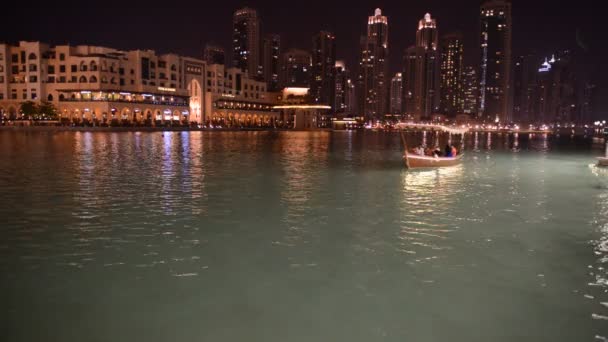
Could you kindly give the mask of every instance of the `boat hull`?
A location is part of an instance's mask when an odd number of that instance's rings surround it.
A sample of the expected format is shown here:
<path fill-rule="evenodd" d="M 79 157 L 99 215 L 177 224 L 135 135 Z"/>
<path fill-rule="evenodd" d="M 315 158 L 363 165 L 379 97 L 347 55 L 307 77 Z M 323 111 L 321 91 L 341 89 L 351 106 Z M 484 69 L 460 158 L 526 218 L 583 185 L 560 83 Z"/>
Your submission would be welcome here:
<path fill-rule="evenodd" d="M 598 166 L 604 167 L 608 167 L 608 157 L 602 157 L 598 158 Z"/>
<path fill-rule="evenodd" d="M 411 169 L 416 168 L 428 168 L 449 167 L 456 166 L 461 164 L 463 155 L 460 155 L 454 158 L 437 158 L 425 156 L 421 156 L 408 154 L 409 155 L 404 156 L 404 160 L 407 167 Z"/>

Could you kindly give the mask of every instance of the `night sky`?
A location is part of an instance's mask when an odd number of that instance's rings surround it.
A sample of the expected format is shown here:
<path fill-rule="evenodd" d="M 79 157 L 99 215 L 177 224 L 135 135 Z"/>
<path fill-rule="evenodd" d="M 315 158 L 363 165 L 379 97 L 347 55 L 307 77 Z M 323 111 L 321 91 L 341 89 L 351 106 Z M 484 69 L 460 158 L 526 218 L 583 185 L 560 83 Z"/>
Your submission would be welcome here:
<path fill-rule="evenodd" d="M 391 55 L 391 68 L 393 72 L 400 71 L 403 50 L 414 42 L 418 20 L 428 11 L 437 19 L 440 34 L 461 30 L 465 35 L 465 52 L 467 64 L 477 64 L 479 0 L 378 1 L 369 2 L 316 0 L 300 1 L 236 1 L 232 0 L 210 1 L 185 1 L 173 0 L 165 8 L 149 2 L 126 3 L 114 1 L 92 2 L 46 2 L 35 7 L 28 3 L 16 4 L 9 16 L 3 16 L 3 27 L 0 31 L 0 41 L 38 40 L 55 44 L 92 44 L 124 49 L 153 49 L 160 53 L 172 52 L 201 58 L 204 43 L 213 42 L 230 50 L 232 14 L 238 7 L 249 6 L 258 10 L 262 20 L 262 32 L 282 34 L 283 48 L 296 47 L 310 49 L 312 34 L 322 29 L 333 31 L 337 38 L 338 59 L 345 59 L 350 69 L 356 62 L 359 38 L 365 31 L 367 16 L 371 15 L 376 7 L 380 7 L 389 20 L 389 40 Z M 593 82 L 600 88 L 598 94 L 608 94 L 608 73 L 600 58 L 606 55 L 608 47 L 602 39 L 604 34 L 601 6 L 598 1 L 583 0 L 574 2 L 536 0 L 532 1 L 513 0 L 513 41 L 514 55 L 533 51 L 542 55 L 564 48 L 575 49 L 585 57 L 584 62 L 593 73 Z"/>

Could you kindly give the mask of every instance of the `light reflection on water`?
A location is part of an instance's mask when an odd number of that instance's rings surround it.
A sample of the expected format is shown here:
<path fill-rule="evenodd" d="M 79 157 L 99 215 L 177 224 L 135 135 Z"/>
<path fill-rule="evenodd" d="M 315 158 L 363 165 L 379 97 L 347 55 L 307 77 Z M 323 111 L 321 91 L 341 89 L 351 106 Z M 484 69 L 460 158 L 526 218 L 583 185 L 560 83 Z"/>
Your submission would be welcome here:
<path fill-rule="evenodd" d="M 1 319 L 8 324 L 8 341 L 41 340 L 51 335 L 62 341 L 81 341 L 83 336 L 99 336 L 103 340 L 143 340 L 374 341 L 379 339 L 429 341 L 591 340 L 608 336 L 605 320 L 608 315 L 608 173 L 589 164 L 604 147 L 567 138 L 560 142 L 546 135 L 475 133 L 468 136 L 464 165 L 439 170 L 405 171 L 402 164 L 400 136 L 389 133 L 264 133 L 49 133 L 3 132 L 0 136 L 0 215 L 4 221 L 0 228 L 0 298 L 7 308 Z M 407 135 L 408 143 L 442 146 L 449 140 L 446 136 L 428 133 Z"/>

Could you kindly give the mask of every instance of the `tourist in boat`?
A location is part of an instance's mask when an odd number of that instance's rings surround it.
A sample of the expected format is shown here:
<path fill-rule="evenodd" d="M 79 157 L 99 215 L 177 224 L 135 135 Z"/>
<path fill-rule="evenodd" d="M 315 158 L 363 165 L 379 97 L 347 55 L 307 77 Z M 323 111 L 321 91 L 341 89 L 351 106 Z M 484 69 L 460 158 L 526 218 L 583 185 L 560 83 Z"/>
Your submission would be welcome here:
<path fill-rule="evenodd" d="M 442 153 L 440 148 L 439 147 L 435 147 L 435 148 L 432 155 L 436 158 L 437 158 L 441 157 Z"/>
<path fill-rule="evenodd" d="M 446 158 L 450 158 L 454 157 L 452 155 L 452 147 L 450 145 L 446 145 L 445 150 L 445 156 Z"/>
<path fill-rule="evenodd" d="M 458 151 L 454 145 L 451 146 L 452 157 L 456 158 L 455 157 L 457 156 L 458 152 Z"/>

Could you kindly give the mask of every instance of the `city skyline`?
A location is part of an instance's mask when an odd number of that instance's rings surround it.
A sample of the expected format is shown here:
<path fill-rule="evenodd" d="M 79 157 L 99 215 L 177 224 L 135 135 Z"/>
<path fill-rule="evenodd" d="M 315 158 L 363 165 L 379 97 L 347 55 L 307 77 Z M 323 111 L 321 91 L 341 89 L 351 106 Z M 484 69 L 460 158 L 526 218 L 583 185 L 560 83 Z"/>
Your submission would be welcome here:
<path fill-rule="evenodd" d="M 170 52 L 197 57 L 205 44 L 210 43 L 221 46 L 228 51 L 232 46 L 232 17 L 235 10 L 247 6 L 256 9 L 262 22 L 262 31 L 280 34 L 284 42 L 283 48 L 310 48 L 310 37 L 320 30 L 329 30 L 337 36 L 337 59 L 346 59 L 347 65 L 355 61 L 359 43 L 359 36 L 364 33 L 365 26 L 361 19 L 366 17 L 378 6 L 391 21 L 391 73 L 400 71 L 400 59 L 396 58 L 409 46 L 414 44 L 414 38 L 409 34 L 423 14 L 429 12 L 440 21 L 444 32 L 463 31 L 466 46 L 477 46 L 477 37 L 480 1 L 467 1 L 456 4 L 450 2 L 430 1 L 423 3 L 402 3 L 395 1 L 382 1 L 366 4 L 352 4 L 348 7 L 343 6 L 345 2 L 294 4 L 289 9 L 274 1 L 245 2 L 228 0 L 218 4 L 207 4 L 203 12 L 176 13 L 176 19 L 180 18 L 178 24 L 171 27 L 147 25 L 143 31 L 138 23 L 148 23 L 160 17 L 166 18 L 168 13 L 162 8 L 144 8 L 123 6 L 118 13 L 107 13 L 108 9 L 100 9 L 98 13 L 88 13 L 82 8 L 58 4 L 51 8 L 39 7 L 27 10 L 29 16 L 39 24 L 19 27 L 20 18 L 11 16 L 5 22 L 20 29 L 0 32 L 0 41 L 14 43 L 20 40 L 34 40 L 45 41 L 51 44 L 84 44 L 113 46 L 122 49 L 153 49 L 161 53 Z M 513 6 L 514 28 L 513 34 L 514 54 L 520 54 L 532 49 L 541 54 L 577 45 L 577 30 L 584 45 L 600 54 L 606 47 L 600 45 L 602 35 L 596 31 L 590 19 L 598 14 L 586 11 L 584 4 L 575 7 L 549 6 L 550 1 L 540 1 L 533 4 L 515 1 Z M 74 25 L 82 22 L 78 30 L 67 27 L 53 26 L 52 30 L 41 29 L 68 17 Z M 107 26 L 107 18 L 128 18 L 131 24 L 118 27 Z M 474 50 L 467 53 L 466 63 L 471 64 L 478 56 Z M 298 16 L 291 15 L 293 6 L 297 7 Z M 186 4 L 193 5 L 190 1 L 181 1 L 175 5 Z M 544 24 L 539 26 L 538 17 L 543 17 Z M 345 8 L 349 9 L 347 17 L 341 12 Z"/>
<path fill-rule="evenodd" d="M 276 9 L 281 6 L 268 7 L 267 2 L 261 2 L 257 4 L 248 4 L 230 9 L 233 17 L 236 10 L 249 7 L 256 11 L 260 27 L 257 35 L 264 36 L 269 33 L 275 33 L 279 35 L 281 40 L 281 53 L 286 52 L 290 48 L 296 48 L 311 52 L 310 35 L 308 39 L 308 43 L 294 44 L 302 33 L 309 30 L 310 26 L 287 25 L 289 31 L 280 28 L 276 29 L 276 22 L 281 22 L 284 18 L 275 16 L 269 17 L 263 14 Z M 480 55 L 479 42 L 474 42 L 479 35 L 479 6 L 476 11 L 466 16 L 460 16 L 455 13 L 449 16 L 442 17 L 433 12 L 433 19 L 439 18 L 441 28 L 440 35 L 454 29 L 454 17 L 458 18 L 458 28 L 463 34 L 465 45 L 465 65 L 471 65 L 478 68 Z M 388 29 L 391 33 L 388 40 L 389 52 L 389 67 L 388 75 L 393 75 L 395 71 L 403 71 L 403 57 L 406 51 L 398 46 L 404 42 L 412 39 L 411 35 L 395 27 L 409 26 L 414 24 L 408 22 L 404 23 L 403 18 L 412 14 L 400 12 L 394 14 L 389 12 L 392 5 L 390 2 L 385 2 L 387 7 L 380 7 L 382 14 L 387 16 L 389 22 Z M 530 39 L 519 40 L 514 37 L 512 59 L 522 54 L 534 53 L 538 56 L 550 55 L 553 51 L 568 49 L 578 49 L 584 52 L 591 50 L 585 58 L 592 61 L 597 56 L 590 47 L 596 46 L 586 42 L 595 41 L 587 39 L 586 34 L 590 30 L 575 29 L 575 45 L 563 38 L 565 42 L 558 46 L 547 47 L 547 52 L 542 48 L 543 44 L 536 44 L 534 49 L 525 50 L 521 47 L 535 42 Z M 352 41 L 353 37 L 357 38 L 365 34 L 365 27 L 359 31 L 353 28 L 348 35 L 341 35 L 335 32 L 336 42 L 336 59 L 345 60 L 346 67 L 353 72 L 357 71 L 357 59 L 358 52 L 351 53 L 352 46 L 347 46 L 347 42 Z M 228 45 L 221 43 L 222 39 L 213 39 L 195 44 L 183 44 L 179 49 L 167 51 L 175 54 L 196 44 L 198 53 L 187 53 L 183 54 L 200 58 L 202 48 L 208 44 L 212 44 L 224 49 L 228 53 L 225 57 L 227 64 L 232 64 L 228 61 L 234 61 L 234 56 L 232 56 L 233 44 Z M 591 81 L 596 87 L 595 92 L 600 93 L 606 89 L 605 80 L 600 76 L 603 68 L 600 68 Z M 516 36 L 518 31 L 517 27 L 520 23 L 516 7 L 525 5 L 516 1 L 517 5 L 513 10 L 513 35 Z M 315 32 L 336 26 L 336 32 L 341 32 L 341 26 L 336 24 L 337 17 L 327 23 L 320 25 Z M 219 28 L 230 22 L 229 17 L 222 18 L 222 24 L 218 25 L 218 29 L 212 31 L 218 36 L 225 34 Z M 340 21 L 351 21 L 364 22 L 363 18 L 356 17 L 354 15 L 340 17 Z M 460 30 L 463 26 L 470 26 L 473 22 L 472 27 L 477 26 L 477 32 L 468 29 Z M 321 18 L 333 11 L 332 6 L 328 6 L 327 11 L 322 11 Z M 458 6 L 458 10 L 469 12 L 468 4 Z M 257 56 L 258 62 L 254 63 L 262 67 L 263 61 L 263 56 Z M 99 44 L 105 46 L 111 46 L 115 48 L 121 48 L 120 44 Z M 176 40 L 160 40 L 168 45 L 174 44 Z M 548 40 L 556 34 L 546 35 L 547 39 L 541 40 L 546 44 Z M 81 44 L 94 45 L 96 41 L 86 41 Z M 164 48 L 150 47 L 156 51 L 164 52 Z M 147 49 L 147 46 L 133 46 L 130 48 Z M 52 44 L 56 40 L 50 39 L 46 40 L 38 39 Z M 12 40 L 5 39 L 0 36 L 0 41 L 13 42 Z M 431 1 L 426 7 L 431 8 L 435 2 Z M 26 37 L 19 37 L 18 40 L 31 40 Z M 201 23 L 207 24 L 206 15 L 202 14 L 205 18 Z M 439 14 L 447 6 L 440 6 Z M 227 33 L 234 33 L 232 29 L 228 29 Z M 558 25 L 556 32 L 561 27 L 566 25 Z M 319 18 L 311 18 L 311 23 Z M 119 41 L 123 39 L 124 34 L 121 34 Z M 356 5 L 352 11 L 359 10 Z M 260 45 L 258 54 L 262 55 Z M 124 32 L 130 31 L 127 26 Z M 78 11 L 77 7 L 70 11 Z M 544 18 L 543 22 L 552 18 Z M 390 18 L 396 18 L 393 23 Z M 412 7 L 419 6 L 412 3 Z M 9 32 L 7 36 L 13 36 Z M 70 41 L 71 46 L 75 44 Z M 224 7 L 218 10 L 223 11 Z M 521 18 L 526 19 L 527 15 Z"/>

